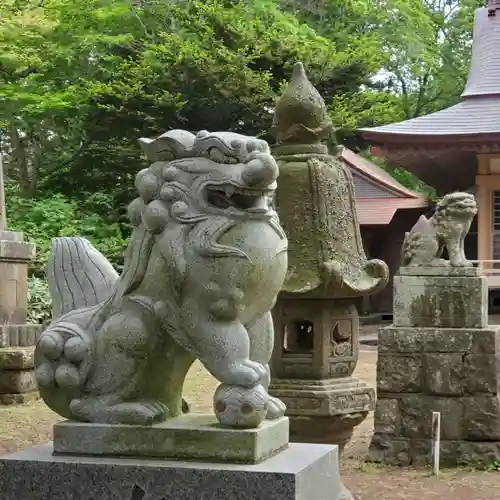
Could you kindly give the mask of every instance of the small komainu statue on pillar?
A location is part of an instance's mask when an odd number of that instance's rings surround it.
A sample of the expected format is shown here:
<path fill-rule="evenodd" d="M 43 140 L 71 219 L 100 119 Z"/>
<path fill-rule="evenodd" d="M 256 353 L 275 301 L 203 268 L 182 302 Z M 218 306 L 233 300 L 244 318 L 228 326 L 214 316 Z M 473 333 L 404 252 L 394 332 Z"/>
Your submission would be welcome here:
<path fill-rule="evenodd" d="M 402 266 L 437 266 L 472 267 L 472 263 L 466 259 L 464 251 L 464 241 L 473 220 L 477 212 L 477 206 L 474 195 L 468 193 L 457 192 L 445 195 L 437 205 L 434 215 L 428 219 L 422 215 L 412 229 L 406 234 L 402 250 L 403 255 Z M 442 255 L 445 247 L 448 253 L 449 260 L 443 260 Z"/>
<path fill-rule="evenodd" d="M 283 284 L 287 267 L 287 238 L 271 205 L 279 170 L 266 142 L 237 134 L 200 132 L 196 135 L 174 129 L 153 140 L 141 139 L 142 148 L 153 164 L 136 176 L 136 187 L 140 196 L 130 204 L 128 211 L 133 229 L 126 253 L 123 273 L 119 277 L 105 258 L 85 240 L 78 238 L 59 238 L 54 241 L 50 263 L 50 290 L 55 304 L 53 321 L 40 338 L 36 351 L 36 375 L 42 397 L 51 409 L 70 420 L 111 424 L 151 425 L 182 414 L 182 387 L 187 372 L 194 360 L 199 359 L 212 375 L 222 382 L 214 397 L 214 408 L 219 421 L 226 426 L 256 428 L 266 419 L 279 419 L 285 412 L 284 404 L 266 393 L 270 381 L 269 362 L 273 345 L 273 324 L 270 311 Z"/>

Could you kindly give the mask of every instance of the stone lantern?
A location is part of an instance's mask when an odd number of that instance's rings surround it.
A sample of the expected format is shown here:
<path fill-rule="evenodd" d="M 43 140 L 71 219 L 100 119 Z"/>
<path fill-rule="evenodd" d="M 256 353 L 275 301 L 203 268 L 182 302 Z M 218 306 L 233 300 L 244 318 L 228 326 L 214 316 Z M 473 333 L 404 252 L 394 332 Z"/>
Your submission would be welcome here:
<path fill-rule="evenodd" d="M 356 210 L 353 180 L 348 168 L 329 152 L 323 142 L 333 130 L 324 101 L 307 78 L 302 63 L 295 65 L 290 85 L 277 103 L 273 128 L 277 143 L 273 153 L 280 167 L 279 183 L 276 194 L 276 208 L 289 241 L 289 264 L 288 275 L 273 312 L 275 339 L 271 373 L 273 377 L 270 392 L 287 404 L 292 441 L 338 444 L 341 450 L 352 435 L 354 427 L 364 420 L 375 404 L 374 390 L 352 375 L 357 363 L 359 348 L 359 320 L 356 303 L 360 298 L 381 291 L 388 282 L 388 269 L 383 261 L 368 260 L 364 252 Z"/>
<path fill-rule="evenodd" d="M 28 402 L 38 398 L 38 392 L 35 378 L 33 353 L 35 345 L 43 325 L 27 324 L 28 292 L 28 265 L 35 257 L 35 244 L 24 241 L 23 233 L 8 230 L 6 217 L 2 159 L 0 151 L 0 405 Z"/>

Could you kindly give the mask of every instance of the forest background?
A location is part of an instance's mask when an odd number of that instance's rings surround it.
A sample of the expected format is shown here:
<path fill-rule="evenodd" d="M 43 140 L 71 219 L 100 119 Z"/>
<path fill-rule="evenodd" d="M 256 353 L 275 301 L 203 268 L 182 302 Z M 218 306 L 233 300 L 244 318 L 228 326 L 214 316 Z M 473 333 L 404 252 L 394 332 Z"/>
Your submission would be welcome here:
<path fill-rule="evenodd" d="M 22 231 L 37 244 L 37 258 L 30 268 L 30 292 L 37 302 L 31 314 L 33 322 L 45 319 L 44 271 L 51 238 L 61 235 L 84 235 L 119 268 L 130 227 L 125 215 L 125 207 L 134 196 L 134 175 L 146 165 L 136 141 L 140 137 L 152 137 L 174 127 L 190 130 L 229 130 L 268 139 L 274 104 L 290 76 L 294 62 L 303 61 L 312 82 L 324 97 L 336 129 L 331 145 L 342 144 L 369 158 L 369 150 L 355 129 L 412 118 L 448 107 L 458 102 L 466 79 L 471 46 L 474 9 L 485 5 L 485 0 L 69 0 L 0 0 L 0 146 L 3 156 L 9 229 Z M 376 160 L 404 185 L 431 196 L 431 191 L 411 174 Z"/>

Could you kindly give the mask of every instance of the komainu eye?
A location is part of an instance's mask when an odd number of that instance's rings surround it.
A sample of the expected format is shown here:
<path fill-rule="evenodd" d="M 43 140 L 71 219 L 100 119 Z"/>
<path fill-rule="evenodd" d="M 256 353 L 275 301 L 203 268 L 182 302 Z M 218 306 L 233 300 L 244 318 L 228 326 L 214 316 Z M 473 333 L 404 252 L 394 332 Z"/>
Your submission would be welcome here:
<path fill-rule="evenodd" d="M 209 158 L 213 161 L 219 163 L 225 163 L 225 159 L 226 159 L 225 155 L 218 149 L 214 147 L 211 147 L 209 151 Z"/>

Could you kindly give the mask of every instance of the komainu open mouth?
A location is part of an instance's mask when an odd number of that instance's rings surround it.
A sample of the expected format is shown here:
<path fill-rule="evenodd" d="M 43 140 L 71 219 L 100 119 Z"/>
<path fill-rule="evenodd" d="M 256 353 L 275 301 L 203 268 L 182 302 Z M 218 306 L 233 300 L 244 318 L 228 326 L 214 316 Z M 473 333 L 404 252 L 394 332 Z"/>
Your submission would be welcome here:
<path fill-rule="evenodd" d="M 241 188 L 231 185 L 221 185 L 219 186 L 207 186 L 207 202 L 214 207 L 221 209 L 226 209 L 230 207 L 234 207 L 240 210 L 253 213 L 269 213 L 273 190 L 265 190 Z"/>

